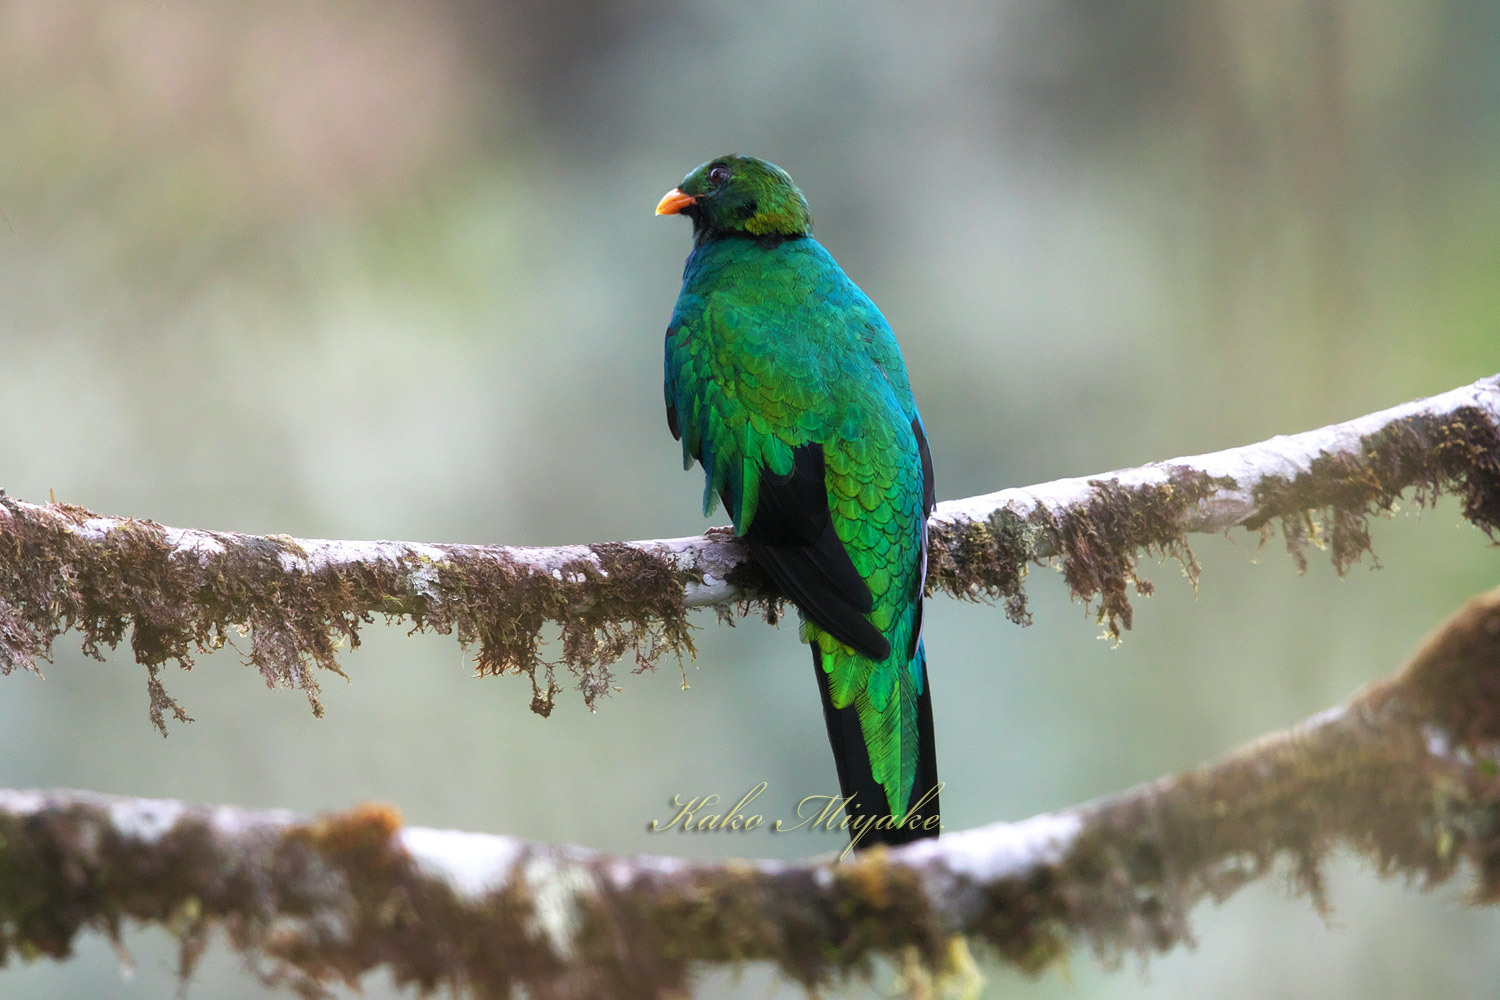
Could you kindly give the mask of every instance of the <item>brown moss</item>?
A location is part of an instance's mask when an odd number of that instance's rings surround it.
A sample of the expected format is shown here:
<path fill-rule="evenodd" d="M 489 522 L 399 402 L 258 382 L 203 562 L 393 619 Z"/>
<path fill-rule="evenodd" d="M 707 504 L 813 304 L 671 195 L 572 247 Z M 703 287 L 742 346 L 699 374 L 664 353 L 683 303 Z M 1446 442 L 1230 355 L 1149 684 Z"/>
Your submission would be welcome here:
<path fill-rule="evenodd" d="M 511 550 L 450 547 L 435 561 L 413 549 L 390 561 L 330 566 L 306 573 L 283 568 L 284 556 L 304 557 L 294 539 L 214 534 L 223 551 L 176 552 L 160 524 L 119 520 L 102 540 L 71 531 L 96 516 L 84 508 L 56 503 L 40 509 L 0 498 L 0 673 L 36 667 L 63 631 L 76 629 L 86 654 L 98 658 L 129 636 L 134 658 L 146 668 L 150 718 L 165 733 L 165 718 L 190 719 L 163 684 L 162 669 L 171 662 L 190 669 L 196 656 L 248 633 L 247 657 L 269 685 L 300 688 L 320 714 L 318 669 L 339 673 L 336 650 L 359 645 L 361 627 L 380 615 L 409 618 L 414 629 L 456 634 L 464 645 L 477 644 L 479 673 L 524 673 L 531 681 L 533 710 L 548 715 L 564 685 L 576 688 L 590 707 L 613 687 L 612 663 L 631 655 L 643 670 L 663 656 L 695 653 L 682 595 L 689 577 L 670 561 L 624 543 L 602 543 L 555 573 L 539 570 Z M 1001 600 L 1011 621 L 1030 623 L 1024 586 L 1029 563 L 1057 557 L 1070 592 L 1086 604 L 1115 639 L 1134 623 L 1129 591 L 1149 595 L 1153 586 L 1138 574 L 1140 552 L 1175 558 L 1194 582 L 1199 569 L 1182 529 L 1195 505 L 1233 482 L 1176 466 L 1166 482 L 1135 487 L 1097 479 L 1087 503 L 1056 510 L 1040 507 L 1024 518 L 1004 509 L 980 523 L 932 526 L 928 586 L 966 599 Z M 1293 557 L 1304 567 L 1306 542 L 1321 535 L 1342 574 L 1370 548 L 1368 515 L 1388 511 L 1408 488 L 1421 505 L 1446 492 L 1460 496 L 1466 517 L 1493 536 L 1500 530 L 1500 436 L 1484 411 L 1465 407 L 1443 417 L 1422 415 L 1401 420 L 1364 439 L 1357 455 L 1321 455 L 1307 473 L 1293 479 L 1269 478 L 1257 486 L 1252 530 L 1279 522 Z M 756 567 L 744 564 L 731 575 L 750 595 L 739 609 L 777 620 L 783 608 Z M 542 655 L 554 634 L 561 648 L 555 661 Z"/>
<path fill-rule="evenodd" d="M 129 634 L 135 659 L 147 668 L 150 719 L 165 734 L 165 715 L 188 721 L 187 713 L 167 694 L 159 673 L 170 662 L 189 670 L 196 656 L 248 631 L 248 658 L 269 685 L 304 690 L 316 714 L 321 714 L 316 669 L 341 673 L 335 652 L 342 646 L 358 647 L 361 627 L 380 615 L 410 618 L 414 631 L 456 632 L 462 644 L 478 644 L 480 673 L 522 672 L 533 680 L 533 709 L 547 715 L 559 689 L 555 664 L 541 657 L 549 622 L 558 626 L 564 663 L 589 706 L 611 688 L 610 664 L 631 653 L 642 668 L 664 655 L 694 655 L 682 594 L 684 581 L 670 562 L 621 543 L 590 546 L 595 561 L 576 559 L 556 575 L 538 569 L 497 548 L 480 553 L 455 547 L 436 563 L 413 551 L 400 560 L 331 566 L 307 573 L 283 568 L 283 555 L 306 556 L 293 540 L 280 536 L 213 535 L 224 551 L 176 554 L 162 526 L 149 521 L 118 521 L 103 539 L 89 539 L 68 528 L 97 516 L 81 508 L 58 505 L 36 508 L 0 498 L 8 515 L 0 524 L 0 674 L 47 659 L 54 639 L 69 628 L 79 632 L 84 653 L 99 659 Z"/>
<path fill-rule="evenodd" d="M 1179 466 L 1170 469 L 1168 482 L 1129 487 L 1108 479 L 1089 481 L 1094 490 L 1087 503 L 1054 510 L 1041 505 L 1025 518 L 1003 508 L 983 523 L 939 524 L 932 527 L 928 586 L 967 599 L 1004 599 L 1008 616 L 1021 625 L 1031 622 L 1023 588 L 1028 564 L 1057 557 L 1071 594 L 1092 608 L 1109 635 L 1116 639 L 1134 623 L 1129 591 L 1149 596 L 1153 588 L 1138 572 L 1140 552 L 1177 560 L 1195 587 L 1199 568 L 1183 530 L 1188 513 L 1219 490 L 1237 488 L 1235 481 Z M 1256 514 L 1243 523 L 1248 529 L 1266 531 L 1270 522 L 1279 523 L 1291 557 L 1305 570 L 1307 545 L 1311 540 L 1327 547 L 1336 569 L 1343 574 L 1370 548 L 1368 516 L 1389 511 L 1408 489 L 1417 505 L 1428 506 L 1444 493 L 1459 496 L 1465 517 L 1495 539 L 1500 529 L 1500 434 L 1485 411 L 1465 406 L 1441 417 L 1423 414 L 1396 421 L 1362 440 L 1358 454 L 1321 454 L 1305 473 L 1294 478 L 1267 476 L 1255 488 Z"/>
<path fill-rule="evenodd" d="M 1339 847 L 1351 848 L 1371 861 L 1377 871 L 1433 886 L 1452 877 L 1466 865 L 1477 874 L 1476 901 L 1500 899 L 1500 742 L 1500 596 L 1500 589 L 1476 599 L 1437 629 L 1404 672 L 1369 689 L 1340 714 L 1322 718 L 1315 725 L 1260 739 L 1218 763 L 1118 795 L 1084 810 L 1084 830 L 1058 866 L 1044 873 L 1033 897 L 991 898 L 981 934 L 1011 958 L 1040 924 L 1082 932 L 1106 958 L 1157 951 L 1190 939 L 1187 912 L 1201 898 L 1221 899 L 1280 864 L 1287 867 L 1297 888 L 1326 913 L 1328 906 L 1320 865 Z M 1003 917 L 1017 908 L 1028 917 L 1014 924 Z"/>
<path fill-rule="evenodd" d="M 1041 505 L 1025 518 L 1007 509 L 998 510 L 984 523 L 936 524 L 930 536 L 929 585 L 965 599 L 1005 598 L 1007 615 L 1018 624 L 1030 624 L 1023 588 L 1028 564 L 1056 554 L 1071 594 L 1089 606 L 1098 597 L 1097 618 L 1114 639 L 1133 624 L 1133 612 L 1126 592 L 1132 585 L 1138 594 L 1150 594 L 1153 586 L 1136 573 L 1140 551 L 1177 559 L 1195 585 L 1199 569 L 1184 532 L 1185 517 L 1197 504 L 1221 489 L 1234 487 L 1234 480 L 1210 476 L 1187 467 L 1172 467 L 1167 482 L 1127 487 L 1110 480 L 1090 480 L 1093 492 L 1087 503 L 1056 511 Z"/>
<path fill-rule="evenodd" d="M 1378 687 L 1371 699 L 1386 711 L 1394 707 L 1428 719 L 1458 744 L 1473 747 L 1500 744 L 1500 590 L 1470 600 L 1429 637 L 1404 674 L 1393 685 Z"/>
<path fill-rule="evenodd" d="M 382 867 L 398 854 L 393 839 L 402 824 L 401 812 L 392 805 L 381 803 L 363 803 L 343 812 L 329 814 L 319 818 L 299 832 L 317 849 L 327 854 L 361 859 L 367 864 L 374 860 L 374 867 Z"/>
<path fill-rule="evenodd" d="M 461 643 L 479 643 L 478 674 L 517 672 L 528 674 L 533 688 L 532 710 L 544 716 L 550 714 L 558 692 L 557 667 L 566 667 L 589 708 L 612 688 L 611 664 L 632 653 L 639 668 L 648 669 L 661 655 L 696 655 L 683 601 L 683 581 L 674 567 L 659 558 L 623 543 L 601 543 L 588 546 L 595 560 L 578 559 L 563 565 L 557 577 L 502 558 L 445 562 L 437 567 L 438 588 L 456 597 L 464 610 L 463 615 L 413 614 L 415 622 L 445 632 L 456 626 Z M 559 626 L 562 654 L 560 662 L 546 661 L 540 654 L 548 624 Z"/>
<path fill-rule="evenodd" d="M 1257 514 L 1244 523 L 1245 528 L 1265 530 L 1272 521 L 1279 523 L 1288 550 L 1302 571 L 1306 569 L 1306 544 L 1319 538 L 1329 551 L 1335 570 L 1342 575 L 1371 548 L 1368 519 L 1372 513 L 1389 513 L 1405 490 L 1412 489 L 1418 506 L 1428 506 L 1443 494 L 1455 494 L 1462 502 L 1464 516 L 1494 539 L 1500 527 L 1500 436 L 1485 410 L 1464 406 L 1440 417 L 1423 413 L 1394 422 L 1362 439 L 1358 453 L 1333 455 L 1325 452 L 1312 462 L 1308 471 L 1294 478 L 1268 476 L 1255 489 Z"/>
<path fill-rule="evenodd" d="M 461 892 L 402 851 L 394 809 L 368 805 L 299 825 L 244 816 L 225 825 L 208 810 L 189 811 L 153 843 L 123 835 L 111 817 L 111 802 L 72 793 L 27 816 L 0 811 L 0 957 L 67 956 L 77 931 L 88 927 L 113 935 L 126 919 L 163 923 L 182 934 L 186 968 L 212 928 L 222 926 L 234 946 L 276 961 L 271 977 L 309 993 L 383 968 L 398 985 L 500 998 L 513 995 L 657 997 L 687 993 L 695 964 L 767 960 L 811 991 L 874 973 L 878 959 L 939 975 L 951 965 L 955 933 L 1028 972 L 1042 971 L 1082 940 L 1109 962 L 1191 941 L 1188 913 L 1203 898 L 1220 899 L 1275 868 L 1290 870 L 1294 886 L 1326 910 L 1320 866 L 1334 850 L 1353 847 L 1380 871 L 1432 886 L 1468 868 L 1477 874 L 1476 902 L 1500 896 L 1500 599 L 1500 589 L 1472 601 L 1434 633 L 1406 670 L 1304 728 L 1264 737 L 1217 763 L 1074 809 L 1080 830 L 1053 862 L 1007 865 L 981 879 L 930 860 L 924 868 L 890 864 L 894 853 L 878 847 L 835 865 L 622 865 L 614 858 L 522 845 L 509 878 L 488 894 Z"/>
<path fill-rule="evenodd" d="M 1155 587 L 1137 574 L 1140 551 L 1177 560 L 1195 588 L 1200 568 L 1187 542 L 1184 526 L 1187 513 L 1219 490 L 1236 486 L 1231 478 L 1211 476 L 1188 467 L 1171 467 L 1167 482 L 1128 487 L 1107 479 L 1089 481 L 1094 491 L 1086 505 L 1071 507 L 1056 515 L 1042 507 L 1032 517 L 1047 529 L 1061 558 L 1063 576 L 1072 595 L 1087 605 L 1098 597 L 1097 619 L 1113 640 L 1133 626 L 1133 612 L 1126 590 L 1132 586 L 1138 595 L 1149 596 Z"/>
<path fill-rule="evenodd" d="M 960 524 L 945 522 L 930 526 L 927 591 L 942 590 L 953 596 L 971 600 L 1004 600 L 1007 617 L 1018 625 L 1030 625 L 1031 619 L 1024 591 L 1024 583 L 1030 562 L 1036 558 L 1040 529 L 1005 507 L 996 511 L 984 522 L 967 521 Z"/>
<path fill-rule="evenodd" d="M 953 929 L 936 909 L 917 871 L 887 864 L 885 852 L 877 848 L 822 870 L 806 865 L 773 872 L 731 861 L 681 877 L 660 878 L 647 870 L 629 886 L 602 892 L 580 928 L 577 962 L 612 977 L 621 963 L 619 927 L 630 928 L 630 981 L 611 984 L 626 996 L 660 995 L 641 988 L 649 983 L 684 982 L 691 962 L 732 963 L 768 959 L 791 980 L 811 991 L 875 974 L 877 958 L 909 955 L 929 969 L 944 970 Z M 607 988 L 591 995 L 618 995 Z"/>

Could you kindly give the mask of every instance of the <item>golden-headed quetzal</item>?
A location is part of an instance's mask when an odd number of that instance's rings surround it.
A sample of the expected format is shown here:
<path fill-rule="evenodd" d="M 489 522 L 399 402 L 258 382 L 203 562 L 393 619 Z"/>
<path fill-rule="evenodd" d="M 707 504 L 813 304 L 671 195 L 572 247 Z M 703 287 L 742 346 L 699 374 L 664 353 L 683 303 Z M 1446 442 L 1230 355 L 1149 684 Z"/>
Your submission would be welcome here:
<path fill-rule="evenodd" d="M 754 559 L 802 613 L 802 638 L 810 644 L 845 806 L 857 845 L 902 843 L 938 834 L 938 785 L 930 693 L 922 636 L 922 605 L 927 549 L 926 520 L 934 505 L 934 469 L 897 340 L 879 310 L 810 234 L 811 218 L 804 195 L 782 168 L 752 157 L 730 155 L 701 164 L 661 200 L 656 214 L 682 214 L 692 219 L 694 243 L 665 340 L 665 397 L 669 428 L 682 443 L 685 469 L 697 459 L 705 470 L 704 516 L 721 500 Z"/>

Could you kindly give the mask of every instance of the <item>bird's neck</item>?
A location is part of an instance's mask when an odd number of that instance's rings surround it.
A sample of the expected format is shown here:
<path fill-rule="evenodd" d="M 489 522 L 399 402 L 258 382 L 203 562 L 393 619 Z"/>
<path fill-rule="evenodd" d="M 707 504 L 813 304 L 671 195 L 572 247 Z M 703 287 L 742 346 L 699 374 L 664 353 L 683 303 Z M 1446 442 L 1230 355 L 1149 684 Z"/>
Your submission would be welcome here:
<path fill-rule="evenodd" d="M 760 262 L 766 255 L 773 254 L 787 246 L 811 240 L 810 234 L 783 235 L 773 234 L 758 236 L 741 231 L 721 231 L 695 230 L 694 246 L 685 263 L 684 278 L 689 281 L 695 275 L 703 275 L 753 261 Z"/>
<path fill-rule="evenodd" d="M 731 230 L 712 228 L 700 217 L 694 219 L 694 249 L 711 244 L 736 245 L 753 244 L 763 249 L 773 249 L 786 242 L 807 238 L 811 234 L 804 232 L 787 234 L 774 232 L 757 235 L 744 230 Z"/>

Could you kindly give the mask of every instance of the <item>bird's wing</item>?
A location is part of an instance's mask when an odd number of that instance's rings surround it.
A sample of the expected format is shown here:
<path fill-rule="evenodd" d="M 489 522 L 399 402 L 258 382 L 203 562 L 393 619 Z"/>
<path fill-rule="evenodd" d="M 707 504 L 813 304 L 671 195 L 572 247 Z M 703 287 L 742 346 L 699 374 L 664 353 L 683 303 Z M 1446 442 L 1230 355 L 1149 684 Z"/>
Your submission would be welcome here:
<path fill-rule="evenodd" d="M 830 512 L 823 443 L 837 436 L 827 376 L 802 350 L 805 338 L 788 337 L 747 311 L 715 295 L 712 301 L 681 304 L 667 335 L 665 392 L 669 427 L 682 439 L 685 461 L 698 460 L 705 469 L 705 512 L 710 513 L 714 501 L 721 498 L 760 566 L 809 619 L 863 654 L 884 660 L 890 643 L 867 617 L 872 608 L 870 590 L 836 530 Z"/>
<path fill-rule="evenodd" d="M 823 445 L 811 442 L 794 448 L 794 468 L 785 477 L 764 472 L 759 476 L 757 509 L 744 535 L 752 554 L 777 585 L 811 620 L 848 645 L 874 659 L 883 660 L 890 654 L 890 643 L 867 617 L 874 607 L 869 585 L 858 570 L 835 529 L 829 510 Z"/>

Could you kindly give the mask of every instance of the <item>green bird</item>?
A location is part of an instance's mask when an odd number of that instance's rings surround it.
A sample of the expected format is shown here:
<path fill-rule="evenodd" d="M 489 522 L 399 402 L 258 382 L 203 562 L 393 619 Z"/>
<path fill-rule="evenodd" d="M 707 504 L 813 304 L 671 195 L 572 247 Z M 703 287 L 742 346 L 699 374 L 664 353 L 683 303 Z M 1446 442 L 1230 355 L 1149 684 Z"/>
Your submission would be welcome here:
<path fill-rule="evenodd" d="M 922 603 L 927 554 L 927 520 L 935 501 L 932 460 L 898 344 L 885 317 L 810 233 L 811 218 L 805 197 L 784 169 L 755 158 L 732 154 L 707 161 L 659 201 L 657 215 L 682 214 L 692 219 L 694 241 L 665 340 L 665 399 L 669 429 L 682 443 L 685 470 L 698 460 L 705 472 L 704 516 L 721 500 L 754 559 L 801 613 L 801 638 L 810 646 L 854 846 L 901 843 L 938 834 L 938 784 L 930 692 L 922 634 Z"/>

